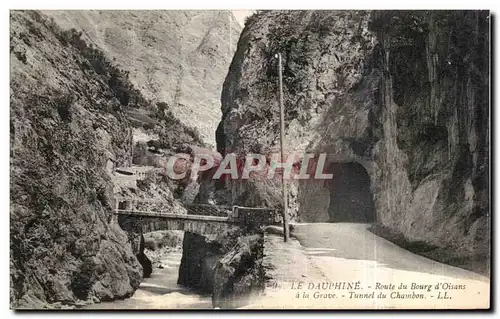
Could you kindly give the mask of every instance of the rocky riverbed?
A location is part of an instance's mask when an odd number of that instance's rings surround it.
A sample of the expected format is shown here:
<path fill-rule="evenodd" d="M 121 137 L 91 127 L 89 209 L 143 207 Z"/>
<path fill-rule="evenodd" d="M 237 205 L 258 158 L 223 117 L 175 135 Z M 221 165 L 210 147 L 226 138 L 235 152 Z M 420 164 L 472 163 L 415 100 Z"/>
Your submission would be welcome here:
<path fill-rule="evenodd" d="M 212 302 L 210 294 L 201 294 L 199 290 L 195 290 L 178 284 L 179 271 L 182 255 L 182 244 L 184 235 L 184 231 L 156 231 L 143 234 L 145 247 L 143 253 L 151 263 L 152 267 L 152 272 L 148 277 L 143 279 L 139 287 L 132 296 L 133 297 L 123 300 L 89 305 L 86 309 L 167 309 L 190 308 L 212 308 Z"/>

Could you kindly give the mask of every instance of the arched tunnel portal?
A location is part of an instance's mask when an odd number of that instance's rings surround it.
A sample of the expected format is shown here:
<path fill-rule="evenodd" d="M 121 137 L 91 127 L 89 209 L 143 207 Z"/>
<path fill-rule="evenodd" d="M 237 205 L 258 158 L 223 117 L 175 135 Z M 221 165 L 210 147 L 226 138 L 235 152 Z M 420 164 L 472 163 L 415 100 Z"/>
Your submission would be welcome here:
<path fill-rule="evenodd" d="M 303 222 L 364 222 L 368 223 L 376 221 L 376 211 L 370 185 L 371 181 L 368 173 L 364 166 L 356 162 L 335 162 L 327 165 L 324 173 L 332 174 L 334 178 L 326 180 L 311 179 L 299 181 L 298 190 L 298 199 L 299 204 L 298 221 Z"/>
<path fill-rule="evenodd" d="M 361 164 L 354 162 L 346 163 L 331 163 L 328 167 L 328 173 L 333 174 L 333 178 L 327 181 L 325 186 L 327 187 L 330 195 L 330 202 L 328 208 L 329 222 L 375 222 L 376 218 L 376 212 L 370 185 L 370 177 L 365 169 Z"/>

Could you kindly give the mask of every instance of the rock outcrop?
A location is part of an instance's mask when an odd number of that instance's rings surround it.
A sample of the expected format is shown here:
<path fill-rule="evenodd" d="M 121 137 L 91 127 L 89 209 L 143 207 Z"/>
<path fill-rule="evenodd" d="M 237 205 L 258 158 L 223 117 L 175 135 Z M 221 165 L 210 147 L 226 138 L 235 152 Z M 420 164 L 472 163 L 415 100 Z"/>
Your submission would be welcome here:
<path fill-rule="evenodd" d="M 12 11 L 11 16 L 11 83 L 10 125 L 11 149 L 11 210 L 10 214 L 11 306 L 16 307 L 39 308 L 53 303 L 74 304 L 83 301 L 110 300 L 130 296 L 139 285 L 142 275 L 142 269 L 134 256 L 126 235 L 112 218 L 113 187 L 110 177 L 112 167 L 123 165 L 129 161 L 131 132 L 124 114 L 113 111 L 113 92 L 77 48 L 66 42 L 65 34 L 41 14 L 33 11 Z"/>
<path fill-rule="evenodd" d="M 143 278 L 149 278 L 153 271 L 152 268 L 152 263 L 151 261 L 145 253 L 144 251 L 145 249 L 145 242 L 144 235 L 141 235 L 140 238 L 139 251 L 136 255 L 136 257 L 143 269 Z"/>
<path fill-rule="evenodd" d="M 342 209 L 373 211 L 375 221 L 415 241 L 422 241 L 453 252 L 459 257 L 484 259 L 489 253 L 489 114 L 489 13 L 485 11 L 400 12 L 330 11 L 264 11 L 251 16 L 242 33 L 222 93 L 222 120 L 217 130 L 217 148 L 222 153 L 265 153 L 279 150 L 278 65 L 274 55 L 280 51 L 283 56 L 283 78 L 287 151 L 327 153 L 326 171 L 334 174 L 333 184 L 340 171 L 355 178 L 354 166 L 362 168 L 369 188 L 359 195 L 359 187 L 347 189 L 345 200 L 363 201 L 362 209 L 351 206 Z M 305 181 L 290 183 L 289 204 L 293 219 L 307 221 L 333 221 L 338 215 L 338 202 L 335 198 L 336 190 L 331 182 Z M 246 200 L 245 194 L 248 190 L 273 193 L 273 188 L 255 187 L 257 181 L 225 181 L 217 193 L 221 202 L 240 203 Z M 344 217 L 348 220 L 371 221 L 368 215 Z M 266 194 L 252 196 L 266 198 Z"/>
<path fill-rule="evenodd" d="M 221 249 L 221 245 L 220 241 L 210 239 L 204 236 L 188 232 L 185 232 L 183 240 L 183 245 L 181 262 L 179 269 L 178 284 L 192 288 L 204 293 L 211 293 L 213 289 L 214 268 L 218 259 L 222 258 L 224 253 Z"/>
<path fill-rule="evenodd" d="M 225 308 L 238 308 L 247 305 L 255 296 L 260 294 L 264 290 L 265 280 L 265 276 L 263 264 L 264 250 L 264 242 L 262 233 L 248 234 L 241 236 L 233 247 L 222 258 L 218 260 L 214 268 L 214 285 L 212 295 L 212 302 L 214 307 Z"/>
<path fill-rule="evenodd" d="M 183 123 L 198 130 L 206 144 L 215 145 L 215 130 L 220 118 L 220 92 L 231 60 L 234 53 L 241 28 L 229 10 L 205 11 L 188 10 L 150 11 L 117 11 L 108 10 L 104 11 L 43 11 L 64 28 L 83 30 L 83 38 L 102 50 L 123 69 L 129 72 L 132 83 L 143 92 L 146 97 L 156 102 L 164 102 L 169 105 L 174 115 Z"/>
<path fill-rule="evenodd" d="M 186 232 L 184 236 L 183 253 L 179 270 L 178 284 L 196 289 L 201 292 L 211 294 L 213 306 L 223 308 L 235 308 L 247 304 L 252 296 L 263 291 L 264 287 L 263 250 L 263 235 L 259 232 L 247 232 L 243 230 L 229 231 L 210 239 L 206 237 Z"/>

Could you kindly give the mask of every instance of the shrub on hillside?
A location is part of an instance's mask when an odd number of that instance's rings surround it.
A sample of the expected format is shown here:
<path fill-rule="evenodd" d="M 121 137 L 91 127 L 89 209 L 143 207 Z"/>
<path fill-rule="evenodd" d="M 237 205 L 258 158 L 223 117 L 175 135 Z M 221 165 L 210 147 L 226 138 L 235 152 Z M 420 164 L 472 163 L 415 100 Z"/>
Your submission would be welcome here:
<path fill-rule="evenodd" d="M 156 117 L 161 121 L 159 126 L 147 125 L 143 128 L 147 130 L 154 130 L 159 134 L 162 147 L 167 148 L 171 148 L 185 143 L 203 146 L 202 140 L 197 129 L 188 127 L 179 121 L 170 110 L 168 104 L 164 102 L 158 102 L 155 106 L 149 100 L 145 99 L 140 91 L 134 87 L 129 78 L 129 72 L 122 70 L 110 62 L 102 51 L 87 43 L 82 37 L 82 32 L 74 29 L 64 31 L 60 29 L 53 19 L 49 19 L 38 12 L 34 12 L 35 20 L 43 21 L 54 34 L 63 46 L 73 46 L 79 51 L 84 58 L 79 61 L 80 67 L 85 70 L 92 70 L 100 76 L 103 82 L 107 84 L 113 96 L 112 98 L 119 103 L 113 103 L 112 111 L 121 112 L 121 106 L 127 106 L 135 108 L 148 109 L 152 111 L 156 111 Z M 68 119 L 69 113 L 63 108 L 61 111 L 62 117 Z"/>

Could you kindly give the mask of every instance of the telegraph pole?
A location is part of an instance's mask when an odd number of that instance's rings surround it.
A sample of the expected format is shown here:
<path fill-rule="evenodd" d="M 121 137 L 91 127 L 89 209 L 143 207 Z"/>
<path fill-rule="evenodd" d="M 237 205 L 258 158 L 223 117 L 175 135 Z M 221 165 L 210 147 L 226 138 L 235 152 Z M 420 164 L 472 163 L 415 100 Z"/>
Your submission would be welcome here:
<path fill-rule="evenodd" d="M 280 137 L 281 159 L 281 164 L 285 163 L 284 152 L 284 138 L 285 134 L 284 132 L 285 128 L 284 121 L 283 91 L 282 80 L 282 60 L 281 53 L 277 53 L 278 60 L 279 82 L 279 96 L 280 118 Z M 284 242 L 287 242 L 289 238 L 288 215 L 288 205 L 286 188 L 285 175 L 285 168 L 283 168 L 282 177 L 282 187 L 283 209 L 283 216 L 284 238 Z"/>

